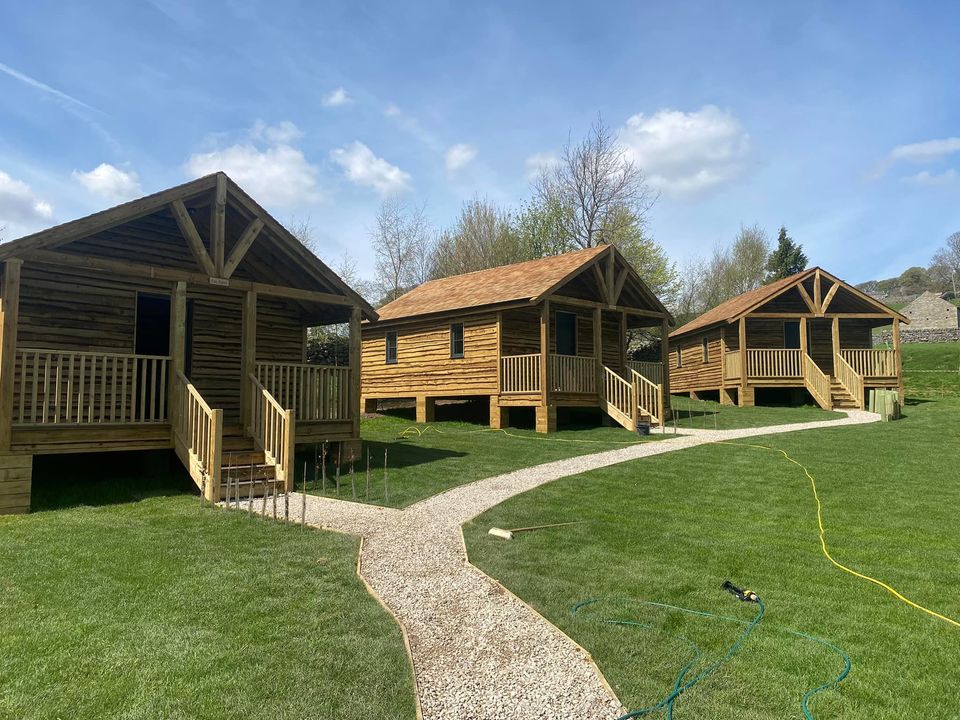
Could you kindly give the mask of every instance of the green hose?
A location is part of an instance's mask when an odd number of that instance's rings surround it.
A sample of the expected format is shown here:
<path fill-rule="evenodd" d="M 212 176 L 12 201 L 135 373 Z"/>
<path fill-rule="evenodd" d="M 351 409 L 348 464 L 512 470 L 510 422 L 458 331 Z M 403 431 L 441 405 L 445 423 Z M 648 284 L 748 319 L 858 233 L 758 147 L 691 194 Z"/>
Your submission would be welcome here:
<path fill-rule="evenodd" d="M 738 651 L 746 639 L 764 617 L 765 605 L 758 597 L 758 611 L 754 618 L 748 621 L 733 617 L 658 602 L 627 599 L 593 598 L 575 604 L 571 609 L 571 614 L 578 615 L 583 608 L 607 601 L 617 600 L 662 609 L 744 625 L 744 629 L 722 657 L 710 664 L 691 679 L 684 681 L 686 676 L 703 655 L 697 645 L 684 636 L 660 630 L 648 624 L 630 620 L 610 619 L 601 620 L 604 624 L 639 627 L 656 631 L 682 641 L 693 650 L 693 656 L 678 673 L 671 692 L 655 704 L 631 711 L 621 716 L 618 720 L 627 720 L 643 717 L 661 710 L 666 710 L 668 720 L 672 720 L 674 706 L 679 697 L 714 672 Z M 801 700 L 801 709 L 806 720 L 815 720 L 808 705 L 814 696 L 839 684 L 851 671 L 851 659 L 842 649 L 826 640 L 789 628 L 778 628 L 781 632 L 815 642 L 833 651 L 842 658 L 844 665 L 843 670 L 833 678 L 822 684 L 806 691 Z"/>

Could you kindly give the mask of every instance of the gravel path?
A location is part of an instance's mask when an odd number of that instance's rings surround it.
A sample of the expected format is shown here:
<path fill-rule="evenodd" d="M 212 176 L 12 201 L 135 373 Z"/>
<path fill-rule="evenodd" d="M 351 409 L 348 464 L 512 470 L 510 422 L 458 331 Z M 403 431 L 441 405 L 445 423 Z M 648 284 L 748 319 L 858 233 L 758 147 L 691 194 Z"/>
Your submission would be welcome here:
<path fill-rule="evenodd" d="M 631 460 L 666 453 L 717 441 L 877 421 L 878 415 L 852 410 L 845 419 L 725 431 L 687 430 L 668 439 L 548 463 L 459 486 L 401 510 L 385 508 L 306 495 L 306 517 L 309 524 L 364 537 L 360 574 L 400 620 L 409 638 L 423 716 L 426 720 L 479 720 L 551 718 L 595 720 L 617 717 L 625 712 L 586 652 L 533 610 L 467 562 L 460 527 L 465 522 L 514 495 L 559 478 Z M 291 493 L 291 516 L 299 520 L 304 496 Z"/>

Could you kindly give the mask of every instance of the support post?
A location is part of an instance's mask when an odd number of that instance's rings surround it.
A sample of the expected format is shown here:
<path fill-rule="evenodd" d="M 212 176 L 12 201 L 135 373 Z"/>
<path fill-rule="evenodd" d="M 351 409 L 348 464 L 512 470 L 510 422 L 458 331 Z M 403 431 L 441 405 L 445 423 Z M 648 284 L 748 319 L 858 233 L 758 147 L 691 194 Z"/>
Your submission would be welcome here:
<path fill-rule="evenodd" d="M 832 319 L 832 371 L 832 375 L 836 375 L 836 367 L 837 357 L 839 356 L 840 348 L 839 316 L 834 316 Z"/>
<path fill-rule="evenodd" d="M 352 423 L 351 435 L 354 440 L 358 440 L 360 436 L 360 399 L 361 377 L 361 309 L 355 305 L 351 311 L 349 329 L 350 399 L 350 404 Z"/>
<path fill-rule="evenodd" d="M 723 406 L 731 406 L 735 404 L 732 394 L 730 390 L 726 388 L 720 388 L 720 404 Z"/>
<path fill-rule="evenodd" d="M 905 397 L 903 382 L 902 371 L 901 345 L 900 332 L 900 322 L 898 318 L 894 318 L 892 334 L 895 363 L 895 367 L 897 380 L 898 395 L 901 406 L 903 404 Z"/>
<path fill-rule="evenodd" d="M 800 342 L 802 353 L 807 355 L 809 346 L 808 337 L 807 317 L 801 317 L 799 323 Z"/>
<path fill-rule="evenodd" d="M 4 264 L 2 279 L 2 291 L 0 291 L 0 451 L 9 451 L 11 447 L 16 359 L 21 269 L 22 263 L 21 259 L 7 259 Z"/>
<path fill-rule="evenodd" d="M 742 315 L 739 321 L 738 328 L 740 352 L 741 375 L 740 382 L 740 390 L 738 394 L 738 403 L 742 408 L 746 402 L 748 380 L 747 371 L 748 367 L 746 337 L 746 317 Z"/>
<path fill-rule="evenodd" d="M 217 277 L 224 277 L 225 233 L 226 181 L 226 177 L 222 173 L 218 173 L 215 188 L 214 201 L 211 207 L 210 240 L 210 247 L 215 270 Z"/>
<path fill-rule="evenodd" d="M 212 503 L 219 501 L 222 475 L 223 414 L 223 409 L 212 409 L 212 432 L 210 454 L 210 466 L 208 470 L 210 477 L 210 482 L 207 487 L 207 500 Z"/>
<path fill-rule="evenodd" d="M 177 393 L 175 379 L 178 373 L 185 374 L 185 366 L 187 295 L 187 287 L 185 282 L 181 281 L 176 283 L 171 300 L 171 313 L 169 346 L 171 358 L 170 369 L 171 375 L 167 382 L 168 394 L 167 404 L 173 437 L 175 438 L 181 419 L 180 397 Z"/>
<path fill-rule="evenodd" d="M 539 433 L 548 433 L 556 431 L 557 423 L 557 410 L 555 406 L 545 406 L 541 405 L 536 407 L 536 431 Z"/>
<path fill-rule="evenodd" d="M 497 371 L 497 393 L 502 392 L 503 383 L 502 382 L 502 327 L 503 321 L 502 312 L 498 312 L 496 318 L 496 341 L 497 351 L 496 355 Z"/>
<path fill-rule="evenodd" d="M 663 424 L 672 417 L 671 402 L 669 360 L 669 323 L 665 317 L 661 322 L 661 420 Z"/>
<path fill-rule="evenodd" d="M 295 474 L 294 470 L 295 464 L 295 411 L 291 409 L 284 410 L 285 418 L 285 435 L 283 439 L 284 445 L 284 483 L 286 492 L 291 492 L 295 490 Z M 347 459 L 355 459 L 353 456 Z"/>
<path fill-rule="evenodd" d="M 604 376 L 603 371 L 602 342 L 602 311 L 600 307 L 593 308 L 593 327 L 592 331 L 595 362 L 595 383 L 597 395 L 602 397 Z"/>
<path fill-rule="evenodd" d="M 435 399 L 425 396 L 416 396 L 416 422 L 421 423 L 427 423 L 434 422 L 435 418 Z"/>
<path fill-rule="evenodd" d="M 725 331 L 725 327 L 721 327 L 720 334 L 720 352 L 721 390 L 721 400 L 722 398 L 722 390 L 725 386 L 726 380 L 726 363 L 725 359 L 727 350 Z"/>
<path fill-rule="evenodd" d="M 541 307 L 540 326 L 540 357 L 541 379 L 541 405 L 545 407 L 549 404 L 549 390 L 550 386 L 549 369 L 549 351 L 550 345 L 549 338 L 550 316 L 550 301 L 546 299 Z"/>
<path fill-rule="evenodd" d="M 625 312 L 621 310 L 619 321 L 619 340 L 618 345 L 620 370 L 623 374 L 626 370 L 627 342 L 627 321 Z"/>
<path fill-rule="evenodd" d="M 252 411 L 252 388 L 248 376 L 255 373 L 256 365 L 257 315 L 257 294 L 253 291 L 246 291 L 244 298 L 242 317 L 241 368 L 241 394 L 240 398 L 241 426 L 243 432 L 249 435 L 253 424 Z"/>
<path fill-rule="evenodd" d="M 499 405 L 499 398 L 492 394 L 489 399 L 490 403 L 490 409 L 489 413 L 491 429 L 503 429 L 509 425 L 509 407 Z"/>

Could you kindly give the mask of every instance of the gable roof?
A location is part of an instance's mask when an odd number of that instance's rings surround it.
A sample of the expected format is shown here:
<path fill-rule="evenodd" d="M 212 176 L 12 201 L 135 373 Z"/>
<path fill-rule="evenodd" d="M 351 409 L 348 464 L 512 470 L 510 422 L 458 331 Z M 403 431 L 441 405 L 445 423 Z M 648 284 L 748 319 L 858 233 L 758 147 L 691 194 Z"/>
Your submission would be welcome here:
<path fill-rule="evenodd" d="M 365 317 L 376 320 L 377 313 L 368 303 L 241 188 L 224 173 L 218 172 L 50 228 L 0 244 L 0 262 L 9 258 L 25 256 L 29 259 L 29 252 L 37 250 L 50 250 L 161 211 L 177 200 L 184 201 L 197 198 L 216 189 L 219 181 L 225 187 L 228 198 L 245 211 L 263 222 L 263 232 L 306 272 L 317 287 L 327 291 L 331 288 L 338 294 L 344 295 L 361 308 Z"/>
<path fill-rule="evenodd" d="M 609 246 L 597 246 L 566 253 L 429 281 L 422 284 L 378 310 L 380 320 L 393 320 L 431 314 L 478 308 L 513 302 L 534 302 L 549 294 L 581 272 L 603 254 L 617 251 Z M 631 270 L 655 306 L 667 313 L 659 301 L 636 274 Z"/>
<path fill-rule="evenodd" d="M 676 337 L 718 324 L 733 322 L 798 284 L 820 272 L 821 276 L 838 283 L 847 290 L 876 306 L 879 310 L 905 322 L 909 322 L 905 317 L 882 303 L 843 281 L 819 267 L 812 267 L 795 274 L 775 281 L 732 298 L 709 310 L 672 332 L 669 337 Z"/>

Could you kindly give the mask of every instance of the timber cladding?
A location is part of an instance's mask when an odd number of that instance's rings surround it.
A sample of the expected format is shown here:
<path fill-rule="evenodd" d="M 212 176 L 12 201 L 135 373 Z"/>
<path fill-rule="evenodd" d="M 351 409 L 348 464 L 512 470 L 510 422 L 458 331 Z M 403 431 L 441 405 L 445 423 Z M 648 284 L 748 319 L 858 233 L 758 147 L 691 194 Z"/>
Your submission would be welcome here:
<path fill-rule="evenodd" d="M 32 455 L 26 454 L 1 454 L 0 459 L 0 515 L 9 514 L 24 513 L 29 512 L 32 475 Z"/>
<path fill-rule="evenodd" d="M 497 393 L 497 315 L 493 312 L 460 317 L 450 316 L 443 319 L 392 325 L 382 324 L 365 327 L 362 334 L 362 393 L 363 397 L 401 398 L 420 395 L 443 396 L 492 395 Z M 450 324 L 463 322 L 464 328 L 463 358 L 450 357 Z M 386 334 L 397 331 L 397 363 L 386 363 Z"/>
<path fill-rule="evenodd" d="M 709 331 L 693 334 L 671 343 L 669 355 L 669 368 L 671 392 L 686 392 L 691 390 L 712 389 L 722 387 L 722 361 L 721 330 L 715 329 Z M 726 329 L 727 349 L 736 349 L 735 327 Z M 703 346 L 703 339 L 707 339 L 707 362 L 704 361 Z M 682 363 L 679 361 L 682 352 Z"/>

